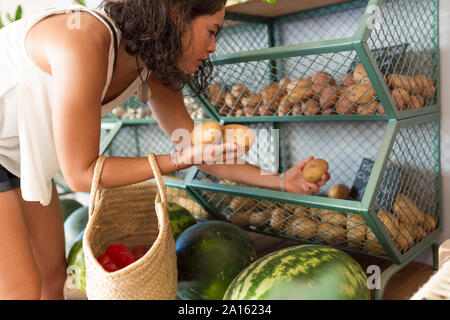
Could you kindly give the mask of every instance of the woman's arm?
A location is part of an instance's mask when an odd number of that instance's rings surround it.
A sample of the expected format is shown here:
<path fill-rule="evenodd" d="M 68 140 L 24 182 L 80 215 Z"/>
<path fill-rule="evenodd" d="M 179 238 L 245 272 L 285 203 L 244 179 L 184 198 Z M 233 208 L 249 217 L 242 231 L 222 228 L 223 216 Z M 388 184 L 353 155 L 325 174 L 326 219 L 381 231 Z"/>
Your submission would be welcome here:
<path fill-rule="evenodd" d="M 279 174 L 266 171 L 262 174 L 262 169 L 248 163 L 242 164 L 202 164 L 196 166 L 201 170 L 209 174 L 226 179 L 247 185 L 265 188 L 275 190 L 279 190 L 284 186 L 284 191 L 296 193 L 311 194 L 319 192 L 321 186 L 325 184 L 330 178 L 329 173 L 324 174 L 319 182 L 313 183 L 306 181 L 303 177 L 302 170 L 306 163 L 314 158 L 308 157 L 298 163 L 287 171 L 283 177 Z M 165 133 L 175 145 L 182 143 L 181 139 L 176 139 L 177 135 L 171 138 L 173 133 L 177 130 L 182 129 L 190 133 L 194 127 L 194 122 L 188 113 L 186 109 L 181 91 L 173 91 L 163 85 L 156 76 L 152 75 L 149 80 L 149 85 L 151 89 L 152 95 L 149 101 L 152 113 Z"/>
<path fill-rule="evenodd" d="M 51 67 L 53 88 L 52 97 L 54 107 L 52 111 L 52 121 L 56 151 L 61 170 L 70 188 L 76 191 L 89 191 L 96 161 L 99 154 L 99 149 L 101 125 L 101 95 L 106 83 L 107 66 L 110 40 L 110 36 L 106 27 L 103 34 L 99 33 L 94 34 L 89 30 L 80 29 L 61 32 L 56 32 L 52 40 L 46 47 L 46 57 Z M 100 182 L 103 187 L 115 187 L 144 181 L 153 177 L 153 173 L 146 157 L 125 158 L 111 157 L 105 163 Z M 169 155 L 157 155 L 157 161 L 162 174 L 174 171 L 174 167 Z"/>
<path fill-rule="evenodd" d="M 186 109 L 181 91 L 174 91 L 164 86 L 155 75 L 151 75 L 149 82 L 152 94 L 149 103 L 153 114 L 162 129 L 170 139 L 173 136 L 171 140 L 175 145 L 182 143 L 181 139 L 176 140 L 177 136 L 172 134 L 177 130 L 182 129 L 190 133 L 194 127 L 194 122 L 188 113 Z M 262 175 L 260 168 L 247 163 L 243 164 L 224 164 L 196 165 L 199 169 L 209 174 L 248 185 L 262 187 L 276 190 L 280 190 L 281 186 L 281 181 L 280 176 L 277 172 L 270 175 Z"/>

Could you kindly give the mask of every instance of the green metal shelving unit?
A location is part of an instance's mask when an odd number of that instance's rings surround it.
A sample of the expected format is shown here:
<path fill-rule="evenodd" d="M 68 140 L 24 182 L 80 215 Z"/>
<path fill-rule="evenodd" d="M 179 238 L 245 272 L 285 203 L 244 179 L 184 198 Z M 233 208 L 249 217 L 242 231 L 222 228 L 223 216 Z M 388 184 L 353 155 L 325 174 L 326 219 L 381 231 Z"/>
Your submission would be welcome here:
<path fill-rule="evenodd" d="M 190 171 L 186 179 L 186 185 L 204 207 L 219 219 L 229 221 L 245 229 L 301 242 L 326 244 L 346 251 L 378 257 L 394 264 L 382 274 L 383 287 L 375 292 L 375 298 L 379 300 L 390 277 L 427 248 L 433 248 L 435 267 L 437 253 L 435 239 L 442 229 L 442 218 L 440 166 L 440 97 L 438 0 L 357 0 L 274 18 L 227 14 L 222 35 L 218 41 L 215 61 L 217 72 L 213 82 L 220 87 L 220 94 L 210 91 L 198 97 L 198 101 L 222 124 L 237 123 L 247 124 L 258 133 L 258 129 L 278 129 L 279 138 L 258 138 L 246 158 L 249 163 L 281 173 L 309 155 L 327 160 L 330 166 L 331 178 L 318 195 L 308 196 L 241 185 L 207 174 L 197 169 Z M 248 89 L 246 98 L 255 97 L 266 86 L 284 79 L 307 78 L 318 72 L 329 72 L 337 87 L 342 84 L 340 80 L 353 73 L 357 64 L 362 64 L 368 77 L 356 80 L 354 86 L 365 84 L 365 91 L 359 93 L 358 97 L 369 95 L 367 106 L 377 100 L 385 108 L 364 112 L 357 108 L 360 103 L 352 101 L 351 114 L 337 111 L 335 105 L 343 95 L 352 98 L 347 91 L 341 91 L 330 114 L 323 114 L 328 99 L 316 101 L 319 107 L 317 114 L 293 113 L 295 103 L 286 115 L 278 115 L 281 97 L 291 94 L 278 85 L 271 100 L 265 103 L 273 109 L 268 115 L 267 110 L 257 111 L 265 102 L 261 98 L 247 115 L 236 111 L 245 108 L 245 92 L 239 91 L 227 106 L 225 98 L 236 84 L 244 84 Z M 365 160 L 371 160 L 371 169 L 366 176 L 367 184 L 358 197 L 354 195 L 348 200 L 327 198 L 327 191 L 334 183 L 343 183 L 351 188 Z M 423 103 L 401 105 L 393 89 L 406 89 L 411 96 L 423 95 Z M 318 99 L 321 87 L 314 94 L 301 96 L 301 102 Z M 403 80 L 394 88 L 388 81 L 394 74 Z M 278 153 L 272 150 L 279 146 Z"/>

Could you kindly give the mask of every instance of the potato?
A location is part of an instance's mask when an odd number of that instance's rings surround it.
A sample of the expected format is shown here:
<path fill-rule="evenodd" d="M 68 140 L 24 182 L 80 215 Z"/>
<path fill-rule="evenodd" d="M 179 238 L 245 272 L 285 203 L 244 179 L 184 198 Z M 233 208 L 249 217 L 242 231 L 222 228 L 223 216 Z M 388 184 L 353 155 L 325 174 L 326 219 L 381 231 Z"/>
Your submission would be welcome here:
<path fill-rule="evenodd" d="M 396 239 L 398 235 L 399 229 L 399 223 L 396 217 L 390 213 L 383 210 L 378 211 L 378 217 L 385 227 L 390 235 L 391 239 Z"/>
<path fill-rule="evenodd" d="M 434 98 L 435 93 L 436 89 L 431 78 L 427 76 L 422 74 L 423 75 L 416 75 L 414 78 L 415 82 L 418 87 L 418 94 L 422 95 L 422 97 L 426 100 L 430 100 Z"/>
<path fill-rule="evenodd" d="M 366 234 L 368 229 L 366 224 L 362 216 L 358 214 L 347 214 L 346 227 L 346 234 L 349 246 L 351 247 L 358 248 L 365 240 Z"/>
<path fill-rule="evenodd" d="M 407 196 L 403 194 L 398 194 L 395 198 L 392 204 L 392 212 L 396 215 L 400 222 L 406 225 L 414 227 L 425 222 L 425 214 L 421 212 L 412 200 Z"/>
<path fill-rule="evenodd" d="M 312 82 L 311 89 L 312 93 L 314 94 L 313 99 L 319 101 L 321 92 L 325 86 L 334 86 L 336 83 L 334 79 L 330 73 L 323 71 L 321 72 L 316 72 L 311 78 Z"/>
<path fill-rule="evenodd" d="M 340 225 L 344 227 L 346 226 L 347 215 L 344 213 L 336 211 L 329 210 L 327 209 L 322 209 L 318 214 L 319 217 L 321 222 L 325 222 L 330 223 L 334 225 Z"/>
<path fill-rule="evenodd" d="M 249 223 L 250 225 L 259 228 L 257 227 L 262 227 L 270 223 L 271 215 L 270 211 L 268 210 L 264 210 L 266 211 L 253 211 L 249 212 L 248 217 Z"/>
<path fill-rule="evenodd" d="M 248 216 L 248 212 L 244 211 L 239 211 L 235 213 L 230 217 L 230 222 L 240 227 L 245 227 L 250 224 L 249 221 Z"/>
<path fill-rule="evenodd" d="M 371 82 L 362 64 L 358 64 L 355 69 L 353 73 L 353 78 L 356 83 L 360 82 L 370 87 L 372 86 Z"/>
<path fill-rule="evenodd" d="M 278 108 L 277 107 L 281 99 L 284 95 L 280 85 L 277 83 L 271 83 L 263 88 L 261 92 L 263 103 L 266 105 L 270 105 L 274 108 Z"/>
<path fill-rule="evenodd" d="M 410 96 L 406 90 L 398 88 L 397 88 L 392 91 L 392 97 L 395 103 L 398 110 L 406 110 L 408 105 L 410 101 Z"/>
<path fill-rule="evenodd" d="M 331 74 L 325 71 L 321 71 L 313 74 L 312 78 L 311 76 L 312 85 L 316 87 L 319 87 L 327 85 L 335 85 L 335 80 Z"/>
<path fill-rule="evenodd" d="M 376 98 L 376 93 L 375 89 L 364 84 L 356 84 L 356 85 L 348 87 L 346 90 L 345 95 L 346 93 L 346 98 L 350 100 L 352 103 L 361 104 L 367 104 Z"/>
<path fill-rule="evenodd" d="M 385 110 L 382 104 L 381 105 L 381 101 L 378 105 L 377 113 L 380 114 L 386 114 Z"/>
<path fill-rule="evenodd" d="M 301 115 L 302 111 L 301 106 L 301 104 L 296 104 L 292 109 L 291 115 L 293 116 L 297 116 Z"/>
<path fill-rule="evenodd" d="M 229 209 L 234 212 L 238 210 L 241 211 L 246 211 L 251 209 L 255 207 L 258 203 L 257 199 L 251 198 L 240 197 L 236 197 L 230 202 L 229 207 Z"/>
<path fill-rule="evenodd" d="M 243 111 L 246 117 L 247 116 L 254 116 L 258 106 L 262 101 L 262 95 L 259 93 L 254 93 L 248 97 L 244 97 L 241 99 L 241 103 L 243 107 Z"/>
<path fill-rule="evenodd" d="M 402 252 L 404 252 L 408 250 L 414 243 L 414 238 L 409 228 L 407 228 L 404 224 L 400 223 L 399 226 L 399 230 L 397 238 L 395 240 L 397 248 Z"/>
<path fill-rule="evenodd" d="M 313 100 L 307 100 L 309 101 L 302 102 L 301 105 L 301 110 L 303 114 L 308 116 L 311 115 L 320 114 L 320 107 L 318 103 Z"/>
<path fill-rule="evenodd" d="M 400 228 L 400 224 L 396 217 L 392 214 L 381 209 L 378 213 L 378 217 L 383 224 L 387 230 L 391 238 L 394 242 L 398 242 L 399 233 L 402 229 Z M 381 246 L 381 244 L 373 232 L 370 229 L 366 236 L 367 241 L 363 247 L 371 254 L 379 254 L 384 253 L 384 249 Z"/>
<path fill-rule="evenodd" d="M 382 107 L 379 101 L 378 100 L 374 100 L 368 104 L 364 105 L 359 105 L 357 108 L 357 113 L 364 115 L 368 115 L 377 113 L 378 110 L 381 110 Z M 383 111 L 384 113 L 384 108 Z"/>
<path fill-rule="evenodd" d="M 424 229 L 428 232 L 430 232 L 436 228 L 436 222 L 434 218 L 430 215 L 429 214 L 425 214 L 424 217 L 424 221 L 422 225 Z"/>
<path fill-rule="evenodd" d="M 335 106 L 335 109 L 338 114 L 353 114 L 355 113 L 357 109 L 357 105 L 355 104 L 351 101 L 345 96 L 341 96 L 338 100 Z"/>
<path fill-rule="evenodd" d="M 353 74 L 351 73 L 347 73 L 343 75 L 342 75 L 340 79 L 341 84 L 347 86 L 352 86 L 356 84 L 355 80 L 353 78 Z"/>
<path fill-rule="evenodd" d="M 209 98 L 210 103 L 214 106 L 220 105 L 224 102 L 225 98 L 224 94 L 223 89 L 220 85 L 216 83 L 211 83 L 213 84 L 208 85 L 206 92 Z"/>
<path fill-rule="evenodd" d="M 321 159 L 313 159 L 306 163 L 306 164 L 303 169 L 303 175 L 305 179 L 306 180 L 310 182 L 317 182 L 321 180 L 323 174 L 327 172 L 329 167 L 327 162 L 325 160 Z"/>
<path fill-rule="evenodd" d="M 277 107 L 272 107 L 272 105 L 267 105 L 263 103 L 261 104 L 260 104 L 258 108 L 258 112 L 260 116 L 272 116 L 276 114 L 277 112 Z"/>
<path fill-rule="evenodd" d="M 325 86 L 324 86 L 319 95 L 319 97 L 320 95 L 319 102 L 323 107 L 328 108 L 333 108 L 339 98 L 339 91 L 335 86 L 331 86 L 327 85 Z"/>
<path fill-rule="evenodd" d="M 291 110 L 293 106 L 294 105 L 289 102 L 288 96 L 286 96 L 281 99 L 280 104 L 277 111 L 279 116 L 284 116 L 288 114 Z"/>
<path fill-rule="evenodd" d="M 410 100 L 407 107 L 409 109 L 416 109 L 420 108 L 424 106 L 425 102 L 424 98 L 420 95 L 412 95 L 410 98 Z"/>
<path fill-rule="evenodd" d="M 387 75 L 386 77 L 386 81 L 391 90 L 400 89 L 405 90 L 409 95 L 414 94 L 418 94 L 419 92 L 419 87 L 416 82 L 414 78 L 411 77 L 406 75 L 393 74 L 391 75 Z"/>
<path fill-rule="evenodd" d="M 345 241 L 346 235 L 346 230 L 342 227 L 338 225 L 334 225 L 330 223 L 326 222 L 324 222 L 317 225 L 317 236 L 319 240 L 324 242 L 328 244 L 333 244 Z"/>
<path fill-rule="evenodd" d="M 231 109 L 233 109 L 238 102 L 238 98 L 237 98 L 230 93 L 226 93 L 225 96 L 225 102 L 227 106 Z"/>
<path fill-rule="evenodd" d="M 235 98 L 239 98 L 240 99 L 245 97 L 248 98 L 251 94 L 250 90 L 248 88 L 245 84 L 235 84 L 231 89 L 231 93 Z"/>
<path fill-rule="evenodd" d="M 366 240 L 364 243 L 364 248 L 369 254 L 376 255 L 380 255 L 385 253 L 384 249 L 381 245 L 381 244 L 372 231 L 369 231 L 366 235 Z"/>
<path fill-rule="evenodd" d="M 284 209 L 280 208 L 277 208 L 272 211 L 270 221 L 270 225 L 275 231 L 282 232 L 288 225 L 290 220 L 293 219 L 293 215 L 288 211 Z"/>
<path fill-rule="evenodd" d="M 196 125 L 191 133 L 191 141 L 192 145 L 205 144 L 221 144 L 223 136 L 222 135 L 222 126 L 218 123 L 214 121 L 207 121 Z"/>
<path fill-rule="evenodd" d="M 232 112 L 230 116 L 238 117 L 242 117 L 240 116 L 244 115 L 244 111 L 243 108 L 241 104 L 238 104 Z"/>
<path fill-rule="evenodd" d="M 295 104 L 313 96 L 313 94 L 309 87 L 297 87 L 292 90 L 287 92 L 287 96 L 288 100 L 291 104 Z"/>
<path fill-rule="evenodd" d="M 335 184 L 329 189 L 328 193 L 328 197 L 330 198 L 343 199 L 347 199 L 350 192 L 349 188 L 344 184 Z"/>
<path fill-rule="evenodd" d="M 290 220 L 285 230 L 284 229 L 284 233 L 288 236 L 299 238 L 308 238 L 313 237 L 316 233 L 317 227 L 315 222 L 309 219 L 306 219 L 301 217 L 299 218 L 295 218 Z"/>
<path fill-rule="evenodd" d="M 298 87 L 305 88 L 310 88 L 312 84 L 311 76 L 306 78 L 299 78 L 295 79 L 286 85 L 287 92 L 289 92 L 293 90 Z"/>
<path fill-rule="evenodd" d="M 321 110 L 321 115 L 329 115 L 336 114 L 335 110 L 333 109 L 335 108 L 329 108 L 323 107 Z"/>
<path fill-rule="evenodd" d="M 223 143 L 231 142 L 248 151 L 254 142 L 255 140 L 255 134 L 251 128 L 242 125 L 234 124 L 226 125 L 222 129 L 223 131 Z"/>
<path fill-rule="evenodd" d="M 262 226 L 269 221 L 271 215 L 269 211 L 265 211 L 261 212 L 257 211 L 239 211 L 233 215 L 230 219 L 232 223 L 237 225 L 243 227 L 250 225 L 256 227 L 260 227 Z"/>
<path fill-rule="evenodd" d="M 423 227 L 417 226 L 414 230 L 415 235 L 415 239 L 418 241 L 420 241 L 426 238 L 427 234 L 427 233 Z"/>
<path fill-rule="evenodd" d="M 281 79 L 279 83 L 281 89 L 283 93 L 283 94 L 287 94 L 288 90 L 289 92 L 288 85 L 292 83 L 292 81 L 288 78 L 284 78 L 282 79 Z"/>
<path fill-rule="evenodd" d="M 318 221 L 317 217 L 311 217 L 310 208 L 300 206 L 296 205 L 293 205 L 289 210 L 293 212 L 293 216 L 296 218 L 301 219 L 299 218 L 304 219 L 311 218 L 311 220 Z"/>

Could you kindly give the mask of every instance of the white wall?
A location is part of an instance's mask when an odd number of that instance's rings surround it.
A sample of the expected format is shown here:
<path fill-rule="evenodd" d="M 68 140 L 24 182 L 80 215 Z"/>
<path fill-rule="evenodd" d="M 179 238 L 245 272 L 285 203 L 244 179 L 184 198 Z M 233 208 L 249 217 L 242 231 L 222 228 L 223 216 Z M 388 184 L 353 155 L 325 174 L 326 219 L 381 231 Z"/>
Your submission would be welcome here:
<path fill-rule="evenodd" d="M 71 0 L 0 0 L 0 9 L 1 17 L 4 24 L 8 23 L 8 20 L 6 18 L 6 12 L 8 12 L 12 15 L 14 14 L 16 9 L 19 4 L 23 7 L 23 17 L 37 13 L 48 8 L 64 6 L 76 3 L 75 1 Z M 95 7 L 102 1 L 98 0 L 86 0 L 86 5 L 91 8 Z"/>
<path fill-rule="evenodd" d="M 446 196 L 450 194 L 450 89 L 450 73 L 446 71 L 450 69 L 450 1 L 440 1 L 440 46 L 441 68 L 441 108 L 442 112 L 441 123 L 441 165 L 442 175 L 443 211 L 443 231 L 437 239 L 439 244 L 450 238 L 450 218 L 448 218 L 450 214 L 450 197 Z M 6 11 L 13 15 L 18 4 L 22 5 L 24 12 L 24 17 L 34 14 L 46 8 L 58 6 L 64 6 L 75 2 L 71 0 L 0 0 L 0 11 L 3 22 L 6 23 Z M 431 264 L 432 260 L 431 250 L 427 250 L 415 260 Z M 86 0 L 87 6 L 94 9 L 102 0 Z"/>

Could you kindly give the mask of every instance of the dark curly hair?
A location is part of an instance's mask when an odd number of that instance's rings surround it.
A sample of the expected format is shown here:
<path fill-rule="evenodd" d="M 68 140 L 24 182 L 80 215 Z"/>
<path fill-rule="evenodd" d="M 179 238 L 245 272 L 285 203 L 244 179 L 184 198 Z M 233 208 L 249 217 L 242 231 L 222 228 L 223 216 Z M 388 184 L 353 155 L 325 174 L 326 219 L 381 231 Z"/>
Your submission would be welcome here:
<path fill-rule="evenodd" d="M 163 84 L 175 90 L 180 90 L 189 82 L 195 93 L 203 92 L 212 76 L 213 66 L 211 62 L 207 61 L 191 76 L 179 69 L 178 65 L 183 53 L 182 39 L 185 28 L 189 28 L 193 19 L 203 15 L 211 15 L 222 9 L 226 4 L 227 0 L 103 0 L 100 6 L 122 32 L 122 36 L 127 42 L 126 51 L 131 55 L 135 56 L 139 55 L 149 69 L 156 73 Z M 170 12 L 174 5 L 178 5 L 180 16 L 177 22 L 173 21 Z"/>

